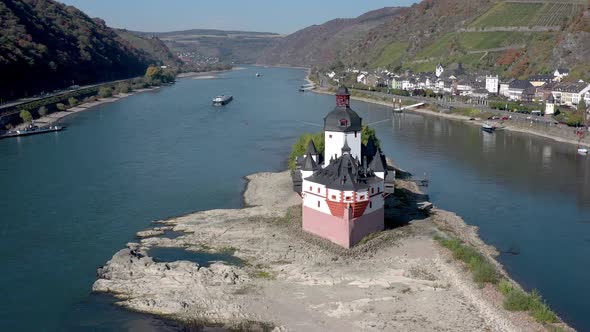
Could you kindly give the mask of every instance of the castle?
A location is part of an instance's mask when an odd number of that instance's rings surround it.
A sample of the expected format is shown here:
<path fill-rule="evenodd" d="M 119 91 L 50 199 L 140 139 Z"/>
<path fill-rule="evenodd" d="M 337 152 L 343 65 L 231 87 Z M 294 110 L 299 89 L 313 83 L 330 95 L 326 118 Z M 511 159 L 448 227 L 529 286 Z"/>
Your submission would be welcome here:
<path fill-rule="evenodd" d="M 341 86 L 336 93 L 336 107 L 324 119 L 325 150 L 323 157 L 319 154 L 313 141 L 310 141 L 305 154 L 297 159 L 297 171 L 293 174 L 294 188 L 302 198 L 302 226 L 305 231 L 329 240 L 346 248 L 352 247 L 367 235 L 384 229 L 384 201 L 387 195 L 392 194 L 394 190 L 394 171 L 387 171 L 385 157 L 372 139 L 369 139 L 366 145 L 362 145 L 362 118 L 350 108 L 350 94 L 347 88 Z"/>

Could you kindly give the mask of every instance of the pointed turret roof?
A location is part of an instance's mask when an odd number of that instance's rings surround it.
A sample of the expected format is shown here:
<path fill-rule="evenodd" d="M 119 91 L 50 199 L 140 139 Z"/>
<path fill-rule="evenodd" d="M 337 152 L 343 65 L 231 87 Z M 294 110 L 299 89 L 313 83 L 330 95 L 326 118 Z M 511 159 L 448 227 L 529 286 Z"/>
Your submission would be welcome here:
<path fill-rule="evenodd" d="M 349 154 L 350 154 L 351 150 L 351 149 L 348 144 L 347 141 L 346 137 L 345 135 L 345 139 L 344 146 L 342 148 L 342 153 L 344 154 L 345 152 Z"/>
<path fill-rule="evenodd" d="M 318 165 L 310 154 L 307 154 L 303 161 L 301 166 L 301 170 L 306 171 L 314 171 L 318 169 L 319 169 Z"/>
<path fill-rule="evenodd" d="M 306 151 L 306 155 L 318 155 L 318 153 L 315 145 L 313 141 L 314 140 L 310 140 L 307 147 Z"/>
<path fill-rule="evenodd" d="M 372 159 L 371 163 L 369 164 L 369 168 L 374 172 L 385 172 L 386 170 L 381 153 L 377 151 Z"/>

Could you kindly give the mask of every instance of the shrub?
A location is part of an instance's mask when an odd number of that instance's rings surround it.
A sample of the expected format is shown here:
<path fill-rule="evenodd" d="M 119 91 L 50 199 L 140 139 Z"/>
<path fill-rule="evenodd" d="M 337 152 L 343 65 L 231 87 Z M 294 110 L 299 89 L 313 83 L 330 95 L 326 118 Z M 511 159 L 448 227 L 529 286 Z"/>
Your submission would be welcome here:
<path fill-rule="evenodd" d="M 528 311 L 534 319 L 541 323 L 555 323 L 559 321 L 555 314 L 544 301 L 538 292 L 534 290 L 529 294 L 519 289 L 510 289 L 504 301 L 504 308 L 510 311 Z"/>
<path fill-rule="evenodd" d="M 529 310 L 531 302 L 530 296 L 525 292 L 521 290 L 517 289 L 513 289 L 512 291 L 508 293 L 504 301 L 504 308 L 510 311 L 525 311 Z"/>
<path fill-rule="evenodd" d="M 481 286 L 485 283 L 497 284 L 499 279 L 498 273 L 494 265 L 486 258 L 472 247 L 464 245 L 463 242 L 458 239 L 454 238 L 447 239 L 439 237 L 434 238 L 444 247 L 450 250 L 455 258 L 464 262 L 472 273 L 474 282 Z"/>
<path fill-rule="evenodd" d="M 33 118 L 30 112 L 24 109 L 20 111 L 20 116 L 23 121 L 23 122 L 27 123 L 32 121 L 33 119 Z"/>
<path fill-rule="evenodd" d="M 113 92 L 112 88 L 108 87 L 101 87 L 98 92 L 99 97 L 101 98 L 105 98 L 112 97 L 113 93 Z"/>
<path fill-rule="evenodd" d="M 514 288 L 511 282 L 505 279 L 501 279 L 498 285 L 498 290 L 505 296 L 509 294 Z"/>
<path fill-rule="evenodd" d="M 57 102 L 56 107 L 59 111 L 65 111 L 66 109 L 66 105 L 62 103 L 58 103 Z"/>
<path fill-rule="evenodd" d="M 129 93 L 132 91 L 130 85 L 127 83 L 118 83 L 116 87 L 116 91 L 119 93 Z"/>
<path fill-rule="evenodd" d="M 70 107 L 73 107 L 77 105 L 78 104 L 78 100 L 76 98 L 72 97 L 68 98 L 68 103 Z"/>
<path fill-rule="evenodd" d="M 45 116 L 46 114 L 47 116 L 48 110 L 45 106 L 41 106 L 38 110 L 38 115 L 41 117 Z"/>

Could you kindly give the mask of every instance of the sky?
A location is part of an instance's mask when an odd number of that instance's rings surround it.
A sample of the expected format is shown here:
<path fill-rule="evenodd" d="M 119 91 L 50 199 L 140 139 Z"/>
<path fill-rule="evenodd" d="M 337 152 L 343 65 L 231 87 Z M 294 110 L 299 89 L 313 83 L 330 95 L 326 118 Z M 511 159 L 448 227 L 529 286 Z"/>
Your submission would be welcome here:
<path fill-rule="evenodd" d="M 149 32 L 160 32 L 203 28 L 212 29 L 274 32 L 284 34 L 288 34 L 313 24 L 320 24 L 335 18 L 346 18 L 358 16 L 368 11 L 390 6 L 408 6 L 418 0 L 298 0 L 292 1 L 278 0 L 121 0 L 58 0 L 66 4 L 72 5 L 83 11 L 89 16 L 103 18 L 110 27 Z"/>

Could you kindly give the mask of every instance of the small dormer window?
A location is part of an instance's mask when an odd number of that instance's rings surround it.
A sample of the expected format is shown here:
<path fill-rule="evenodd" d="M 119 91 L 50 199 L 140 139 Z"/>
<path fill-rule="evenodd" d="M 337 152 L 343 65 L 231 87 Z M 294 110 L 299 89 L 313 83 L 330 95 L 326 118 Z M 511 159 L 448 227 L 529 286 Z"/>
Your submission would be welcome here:
<path fill-rule="evenodd" d="M 348 125 L 348 120 L 346 119 L 341 119 L 340 122 L 340 126 L 343 127 L 347 127 Z"/>

